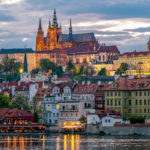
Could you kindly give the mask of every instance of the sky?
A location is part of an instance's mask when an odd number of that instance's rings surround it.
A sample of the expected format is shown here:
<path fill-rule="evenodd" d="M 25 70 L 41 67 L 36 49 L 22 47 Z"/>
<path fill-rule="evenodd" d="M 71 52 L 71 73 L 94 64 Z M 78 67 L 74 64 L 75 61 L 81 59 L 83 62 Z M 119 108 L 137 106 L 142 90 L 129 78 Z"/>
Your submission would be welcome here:
<path fill-rule="evenodd" d="M 58 23 L 62 25 L 63 33 L 69 33 L 69 22 L 70 18 L 72 19 L 73 33 L 82 33 L 93 32 L 100 43 L 105 43 L 105 45 L 116 45 L 121 53 L 129 51 L 146 51 L 147 43 L 149 39 L 150 35 L 150 0 L 52 0 L 0 0 L 0 48 L 22 48 L 26 47 L 35 49 L 36 37 L 38 26 L 39 18 L 43 19 L 42 20 L 42 26 L 46 37 L 48 25 L 49 18 L 52 22 L 54 8 L 56 8 L 57 14 Z"/>

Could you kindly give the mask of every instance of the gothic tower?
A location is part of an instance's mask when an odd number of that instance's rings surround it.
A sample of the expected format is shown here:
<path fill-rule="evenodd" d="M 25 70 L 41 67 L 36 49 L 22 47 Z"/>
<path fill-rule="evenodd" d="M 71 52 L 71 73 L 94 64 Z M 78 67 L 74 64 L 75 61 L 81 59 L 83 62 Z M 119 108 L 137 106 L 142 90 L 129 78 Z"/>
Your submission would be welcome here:
<path fill-rule="evenodd" d="M 150 37 L 149 40 L 147 44 L 147 52 L 150 52 Z"/>
<path fill-rule="evenodd" d="M 44 34 L 42 29 L 41 20 L 40 18 L 39 22 L 39 26 L 36 39 L 36 50 L 40 51 L 44 50 Z"/>

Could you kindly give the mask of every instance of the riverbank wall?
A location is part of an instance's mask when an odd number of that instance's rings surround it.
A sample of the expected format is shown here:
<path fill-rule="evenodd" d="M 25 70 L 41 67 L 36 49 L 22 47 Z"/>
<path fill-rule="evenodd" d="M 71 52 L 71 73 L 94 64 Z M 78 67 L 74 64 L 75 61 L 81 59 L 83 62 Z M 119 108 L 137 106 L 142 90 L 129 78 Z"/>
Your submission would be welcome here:
<path fill-rule="evenodd" d="M 150 136 L 150 125 L 119 125 L 111 127 L 102 127 L 99 125 L 86 125 L 85 130 L 85 134 L 93 134 L 97 135 L 95 134 L 100 135 L 100 134 L 109 135 L 118 135 L 118 136 L 122 135 L 126 136 L 127 135 L 143 135 Z"/>

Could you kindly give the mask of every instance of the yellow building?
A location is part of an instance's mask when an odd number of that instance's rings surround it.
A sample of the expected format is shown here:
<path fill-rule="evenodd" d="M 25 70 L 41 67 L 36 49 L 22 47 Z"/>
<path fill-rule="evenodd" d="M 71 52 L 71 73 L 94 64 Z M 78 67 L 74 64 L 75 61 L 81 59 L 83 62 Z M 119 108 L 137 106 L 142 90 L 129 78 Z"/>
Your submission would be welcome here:
<path fill-rule="evenodd" d="M 105 91 L 105 107 L 106 111 L 108 109 L 117 111 L 121 113 L 122 118 L 127 118 L 134 115 L 137 116 L 142 116 L 146 118 L 146 119 L 150 119 L 150 79 L 148 78 L 132 78 L 134 79 L 126 78 L 119 78 L 111 84 L 110 84 L 104 89 Z"/>

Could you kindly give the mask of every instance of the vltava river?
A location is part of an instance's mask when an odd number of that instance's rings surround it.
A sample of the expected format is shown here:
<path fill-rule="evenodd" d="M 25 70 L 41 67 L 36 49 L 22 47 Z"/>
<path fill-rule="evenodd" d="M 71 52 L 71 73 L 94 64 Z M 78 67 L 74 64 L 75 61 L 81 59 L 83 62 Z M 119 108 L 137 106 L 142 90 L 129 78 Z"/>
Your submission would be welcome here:
<path fill-rule="evenodd" d="M 142 137 L 122 137 L 106 136 L 102 137 L 100 136 L 96 136 L 88 135 L 90 136 L 82 135 L 81 135 L 61 134 L 51 134 L 47 136 L 44 135 L 40 136 L 0 136 L 0 150 L 50 150 L 149 150 L 150 148 L 150 138 Z"/>

